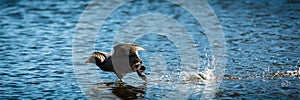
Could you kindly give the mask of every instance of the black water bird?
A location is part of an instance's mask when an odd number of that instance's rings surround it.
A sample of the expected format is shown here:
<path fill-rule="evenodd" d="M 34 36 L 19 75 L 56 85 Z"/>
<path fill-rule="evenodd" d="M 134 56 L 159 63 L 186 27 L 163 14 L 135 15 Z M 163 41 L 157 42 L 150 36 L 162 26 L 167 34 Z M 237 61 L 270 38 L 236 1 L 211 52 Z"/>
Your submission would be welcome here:
<path fill-rule="evenodd" d="M 106 53 L 104 52 L 93 52 L 89 58 L 84 62 L 87 63 L 93 63 L 97 65 L 101 70 L 109 72 L 114 72 L 122 82 L 122 78 L 128 73 L 135 72 L 137 72 L 138 76 L 145 81 L 146 81 L 146 76 L 141 72 L 144 72 L 146 68 L 142 65 L 142 60 L 140 57 L 139 59 L 138 50 L 145 50 L 145 49 L 136 45 L 132 44 L 120 44 L 115 46 L 114 45 L 114 50 L 113 54 Z"/>

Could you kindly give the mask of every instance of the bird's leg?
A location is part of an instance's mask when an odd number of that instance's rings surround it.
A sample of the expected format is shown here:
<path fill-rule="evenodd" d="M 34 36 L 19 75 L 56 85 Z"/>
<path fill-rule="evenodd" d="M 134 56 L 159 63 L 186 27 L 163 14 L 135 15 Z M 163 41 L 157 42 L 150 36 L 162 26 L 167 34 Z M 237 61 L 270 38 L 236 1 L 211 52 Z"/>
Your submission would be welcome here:
<path fill-rule="evenodd" d="M 147 82 L 147 78 L 143 73 L 138 70 L 136 71 L 138 75 L 138 76 L 146 82 Z"/>
<path fill-rule="evenodd" d="M 142 66 L 142 64 L 136 64 L 133 66 L 134 70 L 135 71 L 136 71 L 139 77 L 145 81 L 147 82 L 147 78 L 143 73 L 142 74 L 143 70 L 141 70 Z"/>

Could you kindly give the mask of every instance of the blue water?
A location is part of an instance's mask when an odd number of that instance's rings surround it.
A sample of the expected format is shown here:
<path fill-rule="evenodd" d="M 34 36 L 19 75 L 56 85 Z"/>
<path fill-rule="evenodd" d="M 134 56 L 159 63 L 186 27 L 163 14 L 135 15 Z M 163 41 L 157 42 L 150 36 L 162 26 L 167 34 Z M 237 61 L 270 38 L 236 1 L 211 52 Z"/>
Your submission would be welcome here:
<path fill-rule="evenodd" d="M 222 26 L 226 42 L 227 58 L 225 73 L 224 78 L 214 98 L 215 99 L 300 99 L 300 80 L 299 76 L 293 75 L 287 75 L 277 76 L 271 73 L 283 73 L 289 71 L 296 71 L 300 66 L 300 18 L 300 2 L 296 0 L 270 1 L 250 1 L 252 0 L 224 1 L 210 0 L 208 2 L 216 14 Z M 62 1 L 58 0 L 52 1 L 5 0 L 0 2 L 0 66 L 0 99 L 45 99 L 49 98 L 62 99 L 86 99 L 86 94 L 80 88 L 75 76 L 73 65 L 72 56 L 73 36 L 75 32 L 77 23 L 86 6 L 91 1 Z M 191 15 L 183 9 L 169 2 L 159 1 L 143 1 L 136 1 L 125 4 L 110 15 L 99 31 L 96 43 L 96 50 L 102 51 L 111 52 L 112 37 L 119 28 L 128 20 L 141 13 L 159 13 L 167 15 L 177 20 L 186 26 L 189 31 L 193 31 L 192 37 L 197 45 L 201 60 L 199 71 L 204 71 L 205 67 L 210 67 L 211 54 L 208 40 L 201 27 Z M 154 33 L 143 36 L 133 43 L 149 49 L 140 53 L 146 67 L 146 76 L 153 77 L 159 82 L 167 80 L 174 71 L 180 69 L 179 63 L 180 57 L 176 48 L 172 41 L 163 36 Z M 98 72 L 102 79 L 96 84 L 96 88 L 87 96 L 98 97 L 103 94 L 101 90 L 105 89 L 107 93 L 106 98 L 112 98 L 167 99 L 176 98 L 177 88 L 174 84 L 155 84 L 150 82 L 144 87 L 134 86 L 141 83 L 131 83 L 129 82 L 124 84 L 112 83 L 118 80 L 114 74 L 100 71 L 95 65 L 87 64 L 86 66 Z M 158 67 L 150 63 L 158 60 L 150 57 L 154 55 L 158 55 L 163 56 L 157 59 L 167 61 L 158 63 L 166 63 L 167 66 Z M 199 99 L 203 92 L 200 88 L 196 88 L 200 90 L 192 90 L 189 99 Z M 197 86 L 205 86 L 203 82 L 194 81 Z"/>

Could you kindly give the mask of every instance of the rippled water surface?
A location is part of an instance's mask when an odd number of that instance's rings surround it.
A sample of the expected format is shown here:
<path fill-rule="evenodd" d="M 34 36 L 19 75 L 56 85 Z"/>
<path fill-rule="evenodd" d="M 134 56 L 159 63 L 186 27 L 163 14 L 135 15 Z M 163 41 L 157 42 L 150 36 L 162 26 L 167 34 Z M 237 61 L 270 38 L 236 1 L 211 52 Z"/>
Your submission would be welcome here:
<path fill-rule="evenodd" d="M 44 98 L 67 99 L 85 99 L 90 96 L 93 99 L 105 98 L 112 99 L 116 98 L 129 99 L 167 99 L 180 98 L 199 99 L 205 92 L 210 91 L 208 80 L 195 79 L 187 76 L 192 76 L 196 73 L 201 73 L 208 78 L 210 74 L 210 69 L 215 65 L 211 63 L 213 59 L 209 42 L 201 26 L 191 14 L 181 7 L 170 2 L 153 0 L 147 1 L 146 0 L 129 2 L 120 7 L 107 17 L 96 38 L 95 47 L 95 51 L 99 51 L 112 52 L 113 38 L 117 31 L 129 20 L 139 15 L 146 13 L 159 13 L 175 19 L 186 27 L 195 43 L 198 51 L 199 51 L 200 65 L 193 67 L 186 71 L 182 71 L 180 53 L 173 41 L 162 35 L 155 33 L 151 33 L 144 35 L 133 42 L 147 49 L 139 53 L 147 69 L 145 73 L 149 80 L 146 84 L 133 73 L 128 75 L 124 79 L 126 83 L 120 83 L 114 74 L 99 70 L 97 66 L 90 64 L 83 64 L 84 61 L 72 61 L 72 54 L 73 38 L 78 20 L 90 1 L 59 1 L 61 0 L 49 1 L 13 0 L 2 0 L 0 6 L 0 60 L 0 99 L 40 99 Z M 215 94 L 214 99 L 300 99 L 300 77 L 295 74 L 289 74 L 297 71 L 300 67 L 300 2 L 296 0 L 268 1 L 241 0 L 233 1 L 211 0 L 207 2 L 209 3 L 218 18 L 223 29 L 226 42 L 227 61 L 224 76 L 218 90 Z M 83 66 L 87 68 L 99 77 L 99 80 L 94 80 L 95 83 L 85 83 L 77 82 L 76 75 L 74 71 L 73 63 Z M 81 90 L 82 85 L 89 87 L 89 90 Z M 179 76 L 178 72 L 188 75 L 184 77 Z M 101 6 L 101 2 L 92 6 Z M 82 44 L 74 46 L 86 46 L 86 44 Z M 89 55 L 85 56 L 80 59 L 86 59 Z M 86 41 L 94 41 L 88 39 L 82 38 Z M 87 73 L 78 76 L 83 76 L 91 73 Z M 208 91 L 203 91 L 205 87 Z"/>

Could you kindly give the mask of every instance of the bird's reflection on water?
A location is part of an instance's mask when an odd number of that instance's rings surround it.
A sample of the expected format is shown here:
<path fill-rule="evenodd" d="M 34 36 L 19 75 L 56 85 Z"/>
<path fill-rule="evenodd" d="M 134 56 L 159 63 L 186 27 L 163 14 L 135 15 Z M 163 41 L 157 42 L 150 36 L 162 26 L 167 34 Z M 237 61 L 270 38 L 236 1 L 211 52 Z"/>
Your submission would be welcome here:
<path fill-rule="evenodd" d="M 118 97 L 124 99 L 132 99 L 143 98 L 145 94 L 145 90 L 144 92 L 145 88 L 143 87 L 136 87 L 128 85 L 120 85 L 112 88 L 112 93 Z"/>
<path fill-rule="evenodd" d="M 136 99 L 145 98 L 146 91 L 145 93 L 146 85 L 148 84 L 144 83 L 140 85 L 142 86 L 133 86 L 123 82 L 118 81 L 116 82 L 105 82 L 94 84 L 92 90 L 92 97 L 95 99 L 103 98 L 114 99 L 118 98 L 123 99 Z"/>

